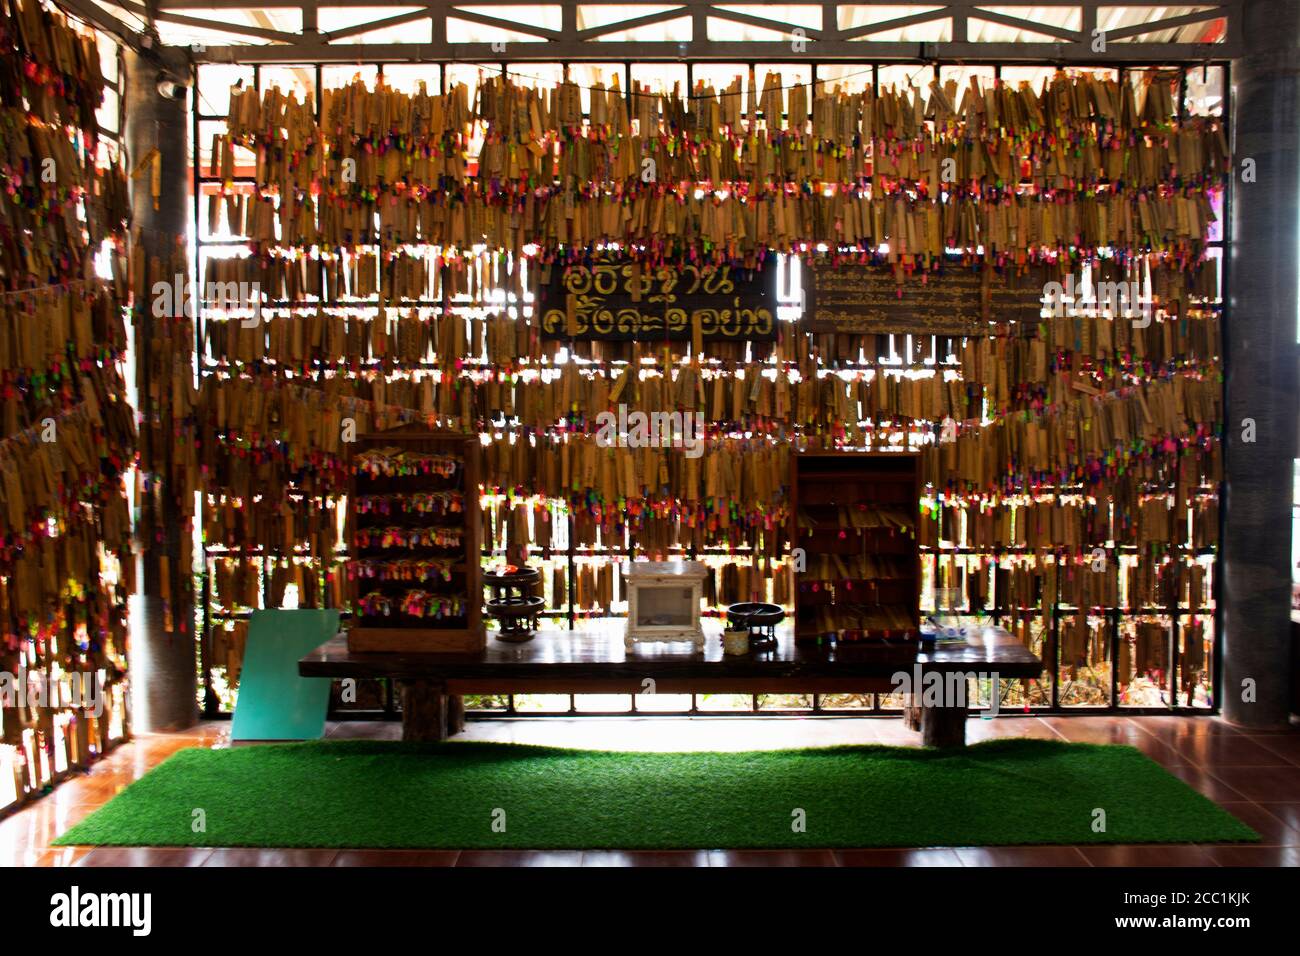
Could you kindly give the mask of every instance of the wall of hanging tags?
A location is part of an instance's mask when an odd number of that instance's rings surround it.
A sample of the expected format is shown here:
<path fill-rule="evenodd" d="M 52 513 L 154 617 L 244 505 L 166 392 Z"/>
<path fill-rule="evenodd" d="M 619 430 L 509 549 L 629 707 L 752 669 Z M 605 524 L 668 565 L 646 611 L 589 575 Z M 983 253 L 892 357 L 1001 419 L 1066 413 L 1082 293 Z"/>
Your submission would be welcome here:
<path fill-rule="evenodd" d="M 0 675 L 0 815 L 87 766 L 130 733 L 127 598 L 136 588 L 128 483 L 137 448 L 135 414 L 127 400 L 128 220 L 127 177 L 120 162 L 117 45 L 33 0 L 1 0 L 0 13 L 0 159 L 7 194 L 0 206 Z"/>
<path fill-rule="evenodd" d="M 623 608 L 615 564 L 630 556 L 699 558 L 710 568 L 706 601 L 714 613 L 731 600 L 792 601 L 787 502 L 791 455 L 801 450 L 918 451 L 922 608 L 932 609 L 934 587 L 959 590 L 964 611 L 1009 627 L 1049 661 L 1042 680 L 1002 690 L 1006 702 L 1034 706 L 1170 706 L 1176 679 L 1186 707 L 1208 707 L 1213 689 L 1208 664 L 1118 671 L 1118 616 L 1196 614 L 1211 643 L 1222 408 L 1218 252 L 1227 135 L 1220 115 L 1187 109 L 1178 71 L 1046 71 L 1034 84 L 978 78 L 961 87 L 928 67 L 914 84 L 873 83 L 870 67 L 845 81 L 798 85 L 776 73 L 655 90 L 618 75 L 595 84 L 515 82 L 510 69 L 429 66 L 426 81 L 389 85 L 382 70 L 220 66 L 200 70 L 199 165 L 201 278 L 259 288 L 259 323 L 240 312 L 204 309 L 198 336 L 202 376 L 197 414 L 218 438 L 204 449 L 206 509 L 220 510 L 224 545 L 319 556 L 322 569 L 341 557 L 319 525 L 336 519 L 347 419 L 363 430 L 406 423 L 480 433 L 484 559 L 526 551 L 542 567 L 549 626 L 577 626 Z M 712 341 L 688 326 L 680 338 L 611 340 L 543 334 L 537 313 L 540 284 L 613 245 L 632 271 L 723 267 L 770 281 L 777 329 L 771 341 Z M 801 321 L 800 286 L 818 244 L 828 250 L 819 265 L 883 269 L 903 291 L 949 271 L 977 267 L 1023 277 L 1031 266 L 1072 289 L 1123 281 L 1150 310 L 1137 317 L 1081 294 L 1044 309 L 1037 324 L 992 314 L 979 335 L 814 333 Z M 670 444 L 609 442 L 602 412 L 622 423 L 664 412 L 700 416 L 698 457 Z M 955 182 L 940 175 L 947 158 L 958 162 Z"/>

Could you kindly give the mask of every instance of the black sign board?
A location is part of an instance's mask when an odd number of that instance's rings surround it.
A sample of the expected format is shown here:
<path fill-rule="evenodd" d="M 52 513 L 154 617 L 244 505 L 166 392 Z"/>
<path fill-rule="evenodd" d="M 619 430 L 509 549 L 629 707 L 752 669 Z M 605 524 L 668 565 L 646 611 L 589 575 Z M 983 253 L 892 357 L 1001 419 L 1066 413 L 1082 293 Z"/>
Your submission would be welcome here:
<path fill-rule="evenodd" d="M 566 267 L 552 265 L 549 280 L 543 277 L 539 290 L 538 312 L 543 338 L 640 341 L 684 340 L 719 341 L 776 340 L 775 270 L 762 273 L 733 269 L 724 265 L 653 265 L 621 260 Z"/>
<path fill-rule="evenodd" d="M 1013 278 L 990 271 L 951 266 L 941 271 L 906 276 L 900 283 L 888 267 L 850 264 L 817 266 L 804 272 L 805 301 L 801 327 L 814 333 L 835 332 L 858 334 L 898 334 L 962 336 L 987 333 L 989 321 L 1038 322 L 1044 296 L 1042 270 Z"/>

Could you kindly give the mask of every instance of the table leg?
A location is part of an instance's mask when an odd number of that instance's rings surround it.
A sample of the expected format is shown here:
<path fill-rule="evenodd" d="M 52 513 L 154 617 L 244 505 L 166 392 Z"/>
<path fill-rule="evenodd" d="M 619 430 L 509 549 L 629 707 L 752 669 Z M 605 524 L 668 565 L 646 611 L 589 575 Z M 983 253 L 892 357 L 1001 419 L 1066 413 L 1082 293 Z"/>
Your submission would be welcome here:
<path fill-rule="evenodd" d="M 447 695 L 443 692 L 444 686 L 439 682 L 427 680 L 404 680 L 399 682 L 402 702 L 402 741 L 425 742 L 445 740 L 448 734 L 448 716 Z"/>
<path fill-rule="evenodd" d="M 922 709 L 919 695 L 908 694 L 903 696 L 903 709 L 902 713 L 904 724 L 909 730 L 920 732 L 921 728 Z"/>
<path fill-rule="evenodd" d="M 956 748 L 965 746 L 966 707 L 960 705 L 956 707 L 924 705 L 920 709 L 920 728 L 923 744 L 928 747 L 945 748 Z"/>
<path fill-rule="evenodd" d="M 447 732 L 449 736 L 459 734 L 464 730 L 465 718 L 464 698 L 460 695 L 447 695 Z"/>

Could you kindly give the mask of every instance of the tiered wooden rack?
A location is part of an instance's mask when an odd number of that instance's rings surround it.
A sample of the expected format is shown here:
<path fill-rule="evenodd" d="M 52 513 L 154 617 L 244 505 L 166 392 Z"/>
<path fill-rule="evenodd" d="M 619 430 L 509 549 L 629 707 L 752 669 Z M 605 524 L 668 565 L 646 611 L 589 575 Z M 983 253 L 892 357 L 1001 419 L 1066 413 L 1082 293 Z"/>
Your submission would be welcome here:
<path fill-rule="evenodd" d="M 793 458 L 791 538 L 796 548 L 794 600 L 796 641 L 851 643 L 878 641 L 907 642 L 919 640 L 920 561 L 916 535 L 920 491 L 917 456 L 903 453 L 834 453 L 801 453 Z"/>
<path fill-rule="evenodd" d="M 351 556 L 346 568 L 355 621 L 347 636 L 352 651 L 446 652 L 481 650 L 484 645 L 481 605 L 478 481 L 473 435 L 405 428 L 361 437 L 353 458 L 353 484 L 349 501 L 347 534 Z"/>

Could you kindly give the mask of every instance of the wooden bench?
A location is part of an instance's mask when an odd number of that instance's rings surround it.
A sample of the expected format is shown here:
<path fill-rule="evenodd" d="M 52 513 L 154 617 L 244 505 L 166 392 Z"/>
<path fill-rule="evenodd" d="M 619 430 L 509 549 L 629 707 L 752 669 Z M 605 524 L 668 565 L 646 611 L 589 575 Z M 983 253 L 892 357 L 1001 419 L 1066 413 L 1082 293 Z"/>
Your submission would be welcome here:
<path fill-rule="evenodd" d="M 502 643 L 489 636 L 485 650 L 472 653 L 425 653 L 350 652 L 341 635 L 300 659 L 299 673 L 306 677 L 395 679 L 402 691 L 403 740 L 440 740 L 462 729 L 461 695 L 582 693 L 601 694 L 684 693 L 891 693 L 899 689 L 893 675 L 968 674 L 1011 679 L 1040 677 L 1041 661 L 1005 630 L 988 628 L 966 645 L 923 650 L 907 645 L 838 645 L 834 647 L 796 644 L 788 634 L 779 634 L 776 649 L 744 656 L 725 656 L 715 635 L 699 653 L 682 644 L 641 645 L 625 652 L 621 631 L 544 631 L 525 644 Z M 904 715 L 929 746 L 964 746 L 965 704 L 926 702 L 920 691 Z"/>

